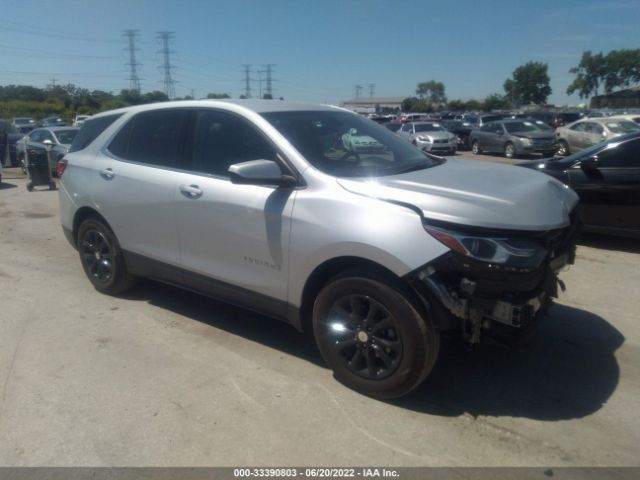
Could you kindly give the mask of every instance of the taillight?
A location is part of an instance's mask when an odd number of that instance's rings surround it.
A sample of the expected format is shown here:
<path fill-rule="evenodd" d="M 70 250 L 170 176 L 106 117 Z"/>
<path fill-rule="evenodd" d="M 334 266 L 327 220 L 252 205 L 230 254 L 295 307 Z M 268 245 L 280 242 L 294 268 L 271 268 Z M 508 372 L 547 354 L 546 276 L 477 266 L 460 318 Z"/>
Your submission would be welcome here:
<path fill-rule="evenodd" d="M 68 163 L 69 162 L 65 159 L 61 159 L 61 160 L 57 162 L 56 172 L 59 179 L 60 178 L 61 178 L 65 171 Z"/>

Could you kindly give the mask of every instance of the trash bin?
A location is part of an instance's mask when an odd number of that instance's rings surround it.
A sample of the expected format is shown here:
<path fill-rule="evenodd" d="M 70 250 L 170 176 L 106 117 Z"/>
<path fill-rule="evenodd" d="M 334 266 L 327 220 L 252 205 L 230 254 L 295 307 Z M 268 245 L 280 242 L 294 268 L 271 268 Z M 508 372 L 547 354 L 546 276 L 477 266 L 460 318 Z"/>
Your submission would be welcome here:
<path fill-rule="evenodd" d="M 46 149 L 27 147 L 26 150 L 26 167 L 29 180 L 26 186 L 28 191 L 33 191 L 35 186 L 48 186 L 50 190 L 55 190 L 56 185 L 52 178 L 49 160 L 49 153 Z"/>

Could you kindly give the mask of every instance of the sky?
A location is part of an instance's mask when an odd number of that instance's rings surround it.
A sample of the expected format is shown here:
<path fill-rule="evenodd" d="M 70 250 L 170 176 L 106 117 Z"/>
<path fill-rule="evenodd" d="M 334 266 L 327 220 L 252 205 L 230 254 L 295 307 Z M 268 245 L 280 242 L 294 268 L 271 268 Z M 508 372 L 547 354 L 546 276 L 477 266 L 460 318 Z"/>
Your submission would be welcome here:
<path fill-rule="evenodd" d="M 164 89 L 157 31 L 175 31 L 171 56 L 176 96 L 194 95 L 197 99 L 211 92 L 229 94 L 234 98 L 243 93 L 243 64 L 253 64 L 252 95 L 259 95 L 259 72 L 265 64 L 273 64 L 274 96 L 293 100 L 336 103 L 355 97 L 355 84 L 364 86 L 362 96 L 369 96 L 369 84 L 375 84 L 374 96 L 411 96 L 420 81 L 436 80 L 445 83 L 448 99 L 481 99 L 492 93 L 503 93 L 503 84 L 517 66 L 533 60 L 548 63 L 552 92 L 549 103 L 576 105 L 585 101 L 565 93 L 574 76 L 568 70 L 579 63 L 582 52 L 640 47 L 640 0 L 457 0 L 447 1 L 425 0 L 180 0 L 2 0 L 2 21 L 0 29 L 0 85 L 23 84 L 45 87 L 54 77 L 57 84 L 72 83 L 80 87 L 116 92 L 129 87 L 128 54 L 122 30 L 138 28 L 137 51 L 142 92 Z"/>

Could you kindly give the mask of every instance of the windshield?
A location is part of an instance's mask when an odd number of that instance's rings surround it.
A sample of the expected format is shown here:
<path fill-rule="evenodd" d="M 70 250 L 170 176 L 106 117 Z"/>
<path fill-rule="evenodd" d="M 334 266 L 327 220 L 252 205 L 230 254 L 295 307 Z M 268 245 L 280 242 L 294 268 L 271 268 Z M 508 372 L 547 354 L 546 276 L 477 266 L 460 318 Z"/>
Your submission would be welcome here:
<path fill-rule="evenodd" d="M 630 133 L 640 131 L 640 126 L 633 122 L 629 121 L 621 121 L 617 122 L 610 122 L 606 123 L 607 128 L 614 133 Z"/>
<path fill-rule="evenodd" d="M 520 132 L 527 132 L 538 131 L 541 129 L 533 123 L 524 121 L 526 122 L 508 122 L 504 123 L 505 129 L 506 127 L 507 132 L 511 133 Z"/>
<path fill-rule="evenodd" d="M 27 124 L 31 123 L 33 121 L 29 118 L 16 118 L 15 117 L 14 122 L 16 125 Z"/>
<path fill-rule="evenodd" d="M 76 135 L 77 135 L 78 131 L 77 129 L 70 129 L 68 130 L 60 130 L 55 132 L 55 136 L 56 136 L 60 144 L 71 144 Z"/>
<path fill-rule="evenodd" d="M 338 111 L 290 111 L 288 112 L 274 112 L 262 114 L 314 167 L 328 174 L 341 177 L 365 177 L 394 175 L 417 169 L 428 168 L 442 163 L 428 156 L 386 129 L 357 115 Z M 366 142 L 357 141 L 363 136 L 368 137 Z"/>
<path fill-rule="evenodd" d="M 420 132 L 439 131 L 444 131 L 444 129 L 438 124 L 416 124 L 415 127 L 415 132 Z"/>

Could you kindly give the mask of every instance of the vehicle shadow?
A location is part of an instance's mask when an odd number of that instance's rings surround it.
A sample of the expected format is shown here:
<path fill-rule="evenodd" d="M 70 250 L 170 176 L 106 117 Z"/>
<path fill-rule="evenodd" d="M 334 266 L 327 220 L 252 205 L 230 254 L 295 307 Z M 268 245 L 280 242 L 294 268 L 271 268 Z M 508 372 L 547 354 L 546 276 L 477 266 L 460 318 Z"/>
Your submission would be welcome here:
<path fill-rule="evenodd" d="M 630 253 L 640 253 L 640 243 L 637 239 L 625 237 L 607 236 L 609 235 L 583 232 L 578 243 L 581 245 L 593 248 L 609 250 L 613 250 Z"/>
<path fill-rule="evenodd" d="M 624 336 L 604 319 L 586 311 L 555 303 L 527 351 L 515 351 L 495 346 L 485 346 L 471 353 L 457 338 L 444 341 L 436 367 L 424 383 L 407 397 L 387 402 L 395 406 L 427 414 L 444 416 L 477 415 L 522 417 L 550 421 L 585 417 L 599 410 L 616 389 L 619 377 L 619 369 L 614 353 L 624 342 Z M 122 298 L 146 301 L 153 305 L 305 360 L 323 368 L 327 368 L 311 339 L 285 323 L 187 291 L 149 281 Z"/>
<path fill-rule="evenodd" d="M 17 188 L 17 185 L 11 183 L 7 183 L 7 182 L 3 180 L 0 184 L 0 190 L 3 190 L 8 189 Z"/>
<path fill-rule="evenodd" d="M 605 404 L 617 387 L 620 373 L 615 352 L 624 342 L 624 336 L 604 319 L 590 312 L 555 303 L 541 325 L 531 345 L 526 351 L 519 352 L 497 347 L 485 346 L 474 352 L 469 351 L 457 341 L 444 343 L 437 365 L 425 382 L 407 397 L 391 402 L 395 405 L 420 412 L 446 416 L 458 416 L 464 413 L 472 415 L 525 417 L 538 420 L 553 421 L 581 418 L 597 411 Z"/>
<path fill-rule="evenodd" d="M 300 333 L 292 326 L 284 322 L 232 305 L 217 301 L 201 295 L 174 287 L 144 279 L 136 289 L 128 293 L 121 295 L 121 298 L 146 301 L 150 304 L 173 312 L 177 314 L 225 331 L 246 339 L 303 359 L 322 367 L 326 367 L 318 351 L 309 337 Z"/>

